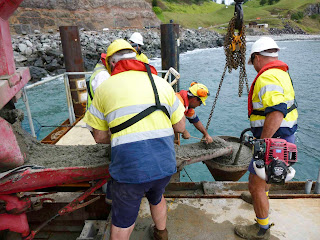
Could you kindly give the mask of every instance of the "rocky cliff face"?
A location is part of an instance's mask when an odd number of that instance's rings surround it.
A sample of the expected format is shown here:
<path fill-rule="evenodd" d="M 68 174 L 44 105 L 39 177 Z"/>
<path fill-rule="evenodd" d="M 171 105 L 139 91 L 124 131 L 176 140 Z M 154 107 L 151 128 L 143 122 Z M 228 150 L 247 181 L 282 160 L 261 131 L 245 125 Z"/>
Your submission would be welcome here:
<path fill-rule="evenodd" d="M 138 28 L 159 26 L 160 22 L 152 10 L 151 4 L 144 0 L 50 0 L 46 1 L 40 0 L 24 0 L 13 16 L 10 19 L 10 24 L 12 32 L 17 34 L 26 33 L 31 33 L 35 30 L 46 31 L 56 31 L 59 26 L 77 25 L 79 28 L 83 28 L 86 30 L 101 30 L 104 28 Z"/>

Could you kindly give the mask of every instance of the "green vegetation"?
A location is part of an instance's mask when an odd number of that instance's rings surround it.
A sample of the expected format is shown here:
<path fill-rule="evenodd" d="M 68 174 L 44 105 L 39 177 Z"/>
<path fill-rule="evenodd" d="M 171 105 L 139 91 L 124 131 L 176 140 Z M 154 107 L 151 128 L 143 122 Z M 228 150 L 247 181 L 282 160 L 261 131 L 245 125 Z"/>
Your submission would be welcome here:
<path fill-rule="evenodd" d="M 182 27 L 189 28 L 199 28 L 197 27 L 209 28 L 222 33 L 230 20 L 234 14 L 234 5 L 226 6 L 222 4 L 218 4 L 209 0 L 154 0 L 151 2 L 157 2 L 157 6 L 153 7 L 154 12 L 163 23 L 168 23 L 172 19 L 175 23 L 179 23 Z M 243 4 L 244 18 L 245 25 L 253 21 L 260 23 L 266 23 L 273 28 L 283 28 L 285 23 L 288 22 L 292 25 L 296 25 L 309 33 L 320 33 L 320 19 L 319 15 L 305 16 L 304 11 L 310 3 L 311 4 L 320 3 L 320 0 L 250 0 L 252 1 L 247 1 Z M 261 5 L 261 1 L 266 3 Z"/>
<path fill-rule="evenodd" d="M 291 15 L 291 20 L 298 20 L 296 21 L 303 19 L 304 15 L 305 14 L 301 11 L 297 11 L 299 12 L 293 13 Z"/>
<path fill-rule="evenodd" d="M 152 7 L 157 7 L 158 5 L 157 0 L 152 0 Z"/>
<path fill-rule="evenodd" d="M 264 4 L 272 5 L 280 1 L 281 0 L 260 0 L 260 5 L 266 5 Z"/>

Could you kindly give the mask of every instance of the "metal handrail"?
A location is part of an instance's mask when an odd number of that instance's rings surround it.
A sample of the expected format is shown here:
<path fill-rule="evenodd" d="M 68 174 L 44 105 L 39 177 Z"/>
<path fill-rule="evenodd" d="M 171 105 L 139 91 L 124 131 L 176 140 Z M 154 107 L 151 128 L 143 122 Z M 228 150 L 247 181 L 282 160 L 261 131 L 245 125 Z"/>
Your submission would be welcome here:
<path fill-rule="evenodd" d="M 22 92 L 22 98 L 26 107 L 27 115 L 32 136 L 36 138 L 36 136 L 32 119 L 32 116 L 28 99 L 27 92 L 28 89 L 31 89 L 37 86 L 39 86 L 57 79 L 61 77 L 65 78 L 64 79 L 64 83 L 66 92 L 66 97 L 68 106 L 69 120 L 70 124 L 73 124 L 75 121 L 75 115 L 73 106 L 72 101 L 71 93 L 68 79 L 67 75 L 79 75 L 92 74 L 92 72 L 66 72 L 57 76 L 49 77 L 41 81 L 23 87 Z"/>
<path fill-rule="evenodd" d="M 27 90 L 31 89 L 37 86 L 39 86 L 57 79 L 63 76 L 66 93 L 66 96 L 68 108 L 69 120 L 70 124 L 73 124 L 75 121 L 75 115 L 73 106 L 72 101 L 71 93 L 68 79 L 68 75 L 82 75 L 91 74 L 94 72 L 90 71 L 88 72 L 66 72 L 62 74 L 55 76 L 49 77 L 43 80 L 23 87 L 22 90 L 22 98 L 26 108 L 30 129 L 32 136 L 36 138 L 33 121 L 27 94 Z M 158 74 L 166 73 L 169 70 L 160 70 L 159 69 Z M 169 83 L 171 83 L 171 75 L 170 73 L 168 80 Z"/>

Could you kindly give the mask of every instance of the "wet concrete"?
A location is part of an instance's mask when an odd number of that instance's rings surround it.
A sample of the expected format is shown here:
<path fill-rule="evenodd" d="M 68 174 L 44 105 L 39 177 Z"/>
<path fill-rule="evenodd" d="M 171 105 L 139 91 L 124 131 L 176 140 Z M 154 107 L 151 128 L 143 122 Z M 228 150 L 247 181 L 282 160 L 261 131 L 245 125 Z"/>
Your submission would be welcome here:
<path fill-rule="evenodd" d="M 109 162 L 110 162 L 109 155 L 110 150 L 109 145 L 104 144 L 88 145 L 67 146 L 63 146 L 53 145 L 44 144 L 32 137 L 31 135 L 21 128 L 21 121 L 16 121 L 12 126 L 14 132 L 19 145 L 20 149 L 23 154 L 24 158 L 24 165 L 34 165 L 43 166 L 47 168 L 61 168 L 68 167 L 89 166 L 87 167 L 94 166 L 104 165 Z M 0 169 L 0 172 L 6 171 L 8 169 Z"/>
<path fill-rule="evenodd" d="M 109 145 L 101 144 L 92 145 L 88 146 L 84 145 L 72 146 L 62 146 L 43 144 L 36 140 L 22 129 L 19 125 L 19 123 L 15 123 L 13 126 L 20 148 L 26 156 L 25 164 L 33 164 L 48 167 L 53 167 L 58 168 L 62 167 L 83 166 L 93 166 L 107 164 L 105 163 L 110 162 L 109 157 L 109 150 L 108 152 Z"/>
<path fill-rule="evenodd" d="M 207 144 L 203 142 L 189 144 L 183 145 L 177 146 L 179 145 L 175 145 L 176 157 L 179 158 L 195 158 L 200 156 L 205 155 L 211 154 L 215 152 L 219 149 L 224 148 L 228 146 L 228 143 L 224 140 L 218 137 L 213 137 L 213 142 L 209 144 Z"/>
<path fill-rule="evenodd" d="M 12 123 L 12 127 L 18 142 L 21 151 L 25 159 L 24 165 L 34 165 L 43 166 L 47 168 L 57 168 L 83 166 L 96 166 L 110 163 L 110 145 L 103 144 L 87 145 L 76 145 L 72 146 L 62 145 L 54 145 L 44 144 L 38 141 L 21 128 L 21 121 L 23 118 L 23 113 L 19 110 L 13 109 L 15 110 L 5 111 L 1 110 L 2 114 L 6 120 Z M 178 146 L 177 144 L 175 147 L 176 155 L 177 159 L 193 159 L 205 156 L 212 156 L 219 150 L 227 148 L 231 144 L 219 137 L 213 137 L 213 142 L 210 144 L 206 144 L 202 142 Z M 231 159 L 231 156 L 224 158 L 217 158 L 221 161 L 225 161 Z M 236 148 L 236 143 L 231 143 L 233 148 Z M 6 169 L 1 169 L 0 172 L 8 170 Z M 246 154 L 247 150 L 243 152 Z"/>
<path fill-rule="evenodd" d="M 215 162 L 226 165 L 233 165 L 235 158 L 240 146 L 240 143 L 232 141 L 227 141 L 228 145 L 232 147 L 232 155 L 224 156 L 213 159 Z M 245 165 L 250 163 L 252 156 L 252 151 L 250 147 L 243 145 L 240 152 L 238 153 L 239 157 L 237 165 Z"/>

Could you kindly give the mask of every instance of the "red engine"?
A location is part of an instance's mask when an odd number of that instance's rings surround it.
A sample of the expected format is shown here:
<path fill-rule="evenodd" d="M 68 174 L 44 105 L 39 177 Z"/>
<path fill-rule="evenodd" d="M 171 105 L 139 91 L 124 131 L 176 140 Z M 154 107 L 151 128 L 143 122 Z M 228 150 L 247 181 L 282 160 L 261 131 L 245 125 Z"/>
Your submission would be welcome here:
<path fill-rule="evenodd" d="M 277 159 L 281 160 L 285 162 L 287 166 L 289 166 L 296 162 L 297 162 L 297 148 L 295 144 L 287 142 L 287 141 L 283 139 L 273 138 L 266 138 L 265 140 L 264 138 L 265 146 L 265 161 L 266 165 L 270 165 L 269 164 L 273 159 Z"/>
<path fill-rule="evenodd" d="M 254 161 L 253 166 L 257 175 L 261 178 L 265 180 L 269 184 L 273 183 L 276 184 L 283 184 L 293 178 L 295 174 L 295 170 L 291 167 L 297 160 L 297 148 L 295 144 L 290 143 L 283 139 L 273 138 L 267 138 L 265 139 L 256 139 L 252 141 L 254 145 L 254 151 L 253 155 Z"/>

